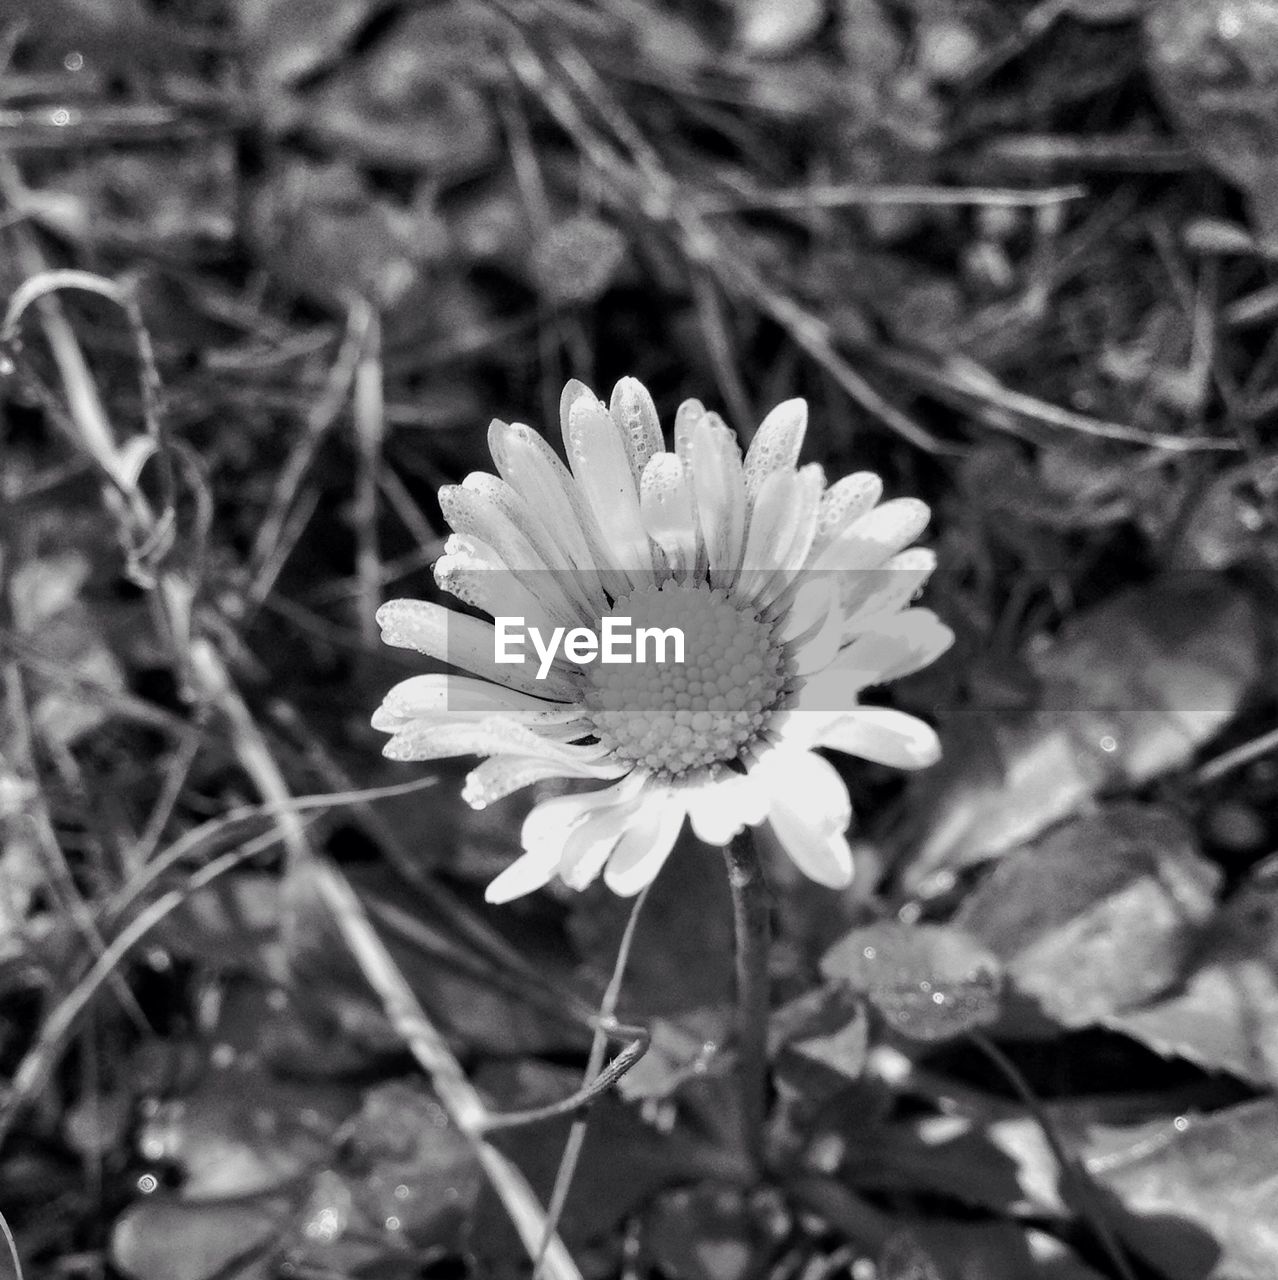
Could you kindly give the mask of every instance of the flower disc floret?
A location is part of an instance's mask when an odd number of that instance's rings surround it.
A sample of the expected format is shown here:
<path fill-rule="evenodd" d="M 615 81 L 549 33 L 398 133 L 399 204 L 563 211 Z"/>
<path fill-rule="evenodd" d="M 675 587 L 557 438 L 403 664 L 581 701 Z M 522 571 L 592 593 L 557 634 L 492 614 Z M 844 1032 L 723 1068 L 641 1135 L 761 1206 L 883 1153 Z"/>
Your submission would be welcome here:
<path fill-rule="evenodd" d="M 724 590 L 667 581 L 658 586 L 640 588 L 613 603 L 612 616 L 630 617 L 636 636 L 641 628 L 680 630 L 684 639 L 683 662 L 674 661 L 673 647 L 668 641 L 663 661 L 655 660 L 655 645 L 650 642 L 643 662 L 593 665 L 584 704 L 599 740 L 615 756 L 671 779 L 692 770 L 737 759 L 762 733 L 784 697 L 787 675 L 783 650 L 774 638 L 772 625 L 752 606 L 735 602 Z"/>

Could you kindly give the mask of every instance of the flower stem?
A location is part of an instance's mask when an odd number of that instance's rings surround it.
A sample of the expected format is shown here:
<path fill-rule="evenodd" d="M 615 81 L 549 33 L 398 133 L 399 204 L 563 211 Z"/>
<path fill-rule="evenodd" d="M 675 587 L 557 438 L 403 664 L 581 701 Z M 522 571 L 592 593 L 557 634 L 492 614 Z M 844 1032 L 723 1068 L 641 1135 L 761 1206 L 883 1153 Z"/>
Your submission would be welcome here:
<path fill-rule="evenodd" d="M 749 1155 L 757 1171 L 762 1171 L 764 1160 L 764 1124 L 766 1109 L 767 1031 L 769 1008 L 769 975 L 770 917 L 768 892 L 751 829 L 746 828 L 723 847 L 733 902 L 736 951 L 737 1049 L 741 1115 Z"/>

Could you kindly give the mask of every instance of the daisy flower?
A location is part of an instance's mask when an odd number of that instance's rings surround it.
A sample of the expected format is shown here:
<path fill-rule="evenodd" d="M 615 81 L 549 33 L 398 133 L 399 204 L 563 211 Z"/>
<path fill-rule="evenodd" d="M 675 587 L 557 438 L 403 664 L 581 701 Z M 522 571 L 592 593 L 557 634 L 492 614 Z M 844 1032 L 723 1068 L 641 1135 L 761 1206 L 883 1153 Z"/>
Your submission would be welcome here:
<path fill-rule="evenodd" d="M 499 476 L 475 472 L 438 495 L 452 532 L 434 572 L 440 586 L 477 611 L 543 628 L 600 628 L 605 618 L 629 618 L 635 627 L 679 628 L 685 642 L 684 661 L 574 662 L 562 646 L 538 679 L 538 662 L 498 662 L 498 629 L 484 619 L 416 599 L 388 601 L 377 613 L 384 639 L 470 673 L 414 675 L 391 689 L 372 722 L 391 736 L 383 754 L 402 762 L 482 755 L 462 793 L 477 808 L 549 778 L 607 784 L 539 801 L 522 824 L 522 852 L 487 888 L 488 901 L 504 902 L 542 887 L 554 877 L 579 890 L 600 876 L 619 895 L 634 895 L 655 878 L 687 820 L 701 841 L 718 846 L 765 820 L 802 873 L 825 885 L 842 888 L 852 877 L 849 792 L 821 748 L 903 768 L 923 768 L 939 758 L 939 740 L 926 723 L 895 710 L 858 703 L 861 692 L 929 664 L 952 643 L 952 633 L 931 611 L 909 605 L 935 565 L 931 551 L 909 547 L 927 525 L 928 507 L 912 497 L 881 502 L 880 478 L 862 471 L 827 485 L 820 465 L 796 466 L 808 418 L 804 400 L 788 400 L 767 414 L 745 455 L 722 418 L 691 399 L 678 408 L 669 452 L 652 399 L 640 382 L 626 377 L 605 405 L 579 381 L 567 384 L 560 405 L 567 466 L 531 427 L 493 421 L 488 442 Z"/>

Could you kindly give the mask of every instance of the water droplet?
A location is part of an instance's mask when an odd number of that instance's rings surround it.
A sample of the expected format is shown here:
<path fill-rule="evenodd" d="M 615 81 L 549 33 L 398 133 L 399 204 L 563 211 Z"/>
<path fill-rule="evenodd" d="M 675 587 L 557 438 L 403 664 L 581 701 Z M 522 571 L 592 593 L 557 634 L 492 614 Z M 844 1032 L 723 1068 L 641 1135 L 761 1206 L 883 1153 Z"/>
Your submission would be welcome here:
<path fill-rule="evenodd" d="M 932 984 L 929 980 L 923 979 L 918 984 L 921 991 L 925 993 L 931 992 L 932 988 Z"/>
<path fill-rule="evenodd" d="M 54 126 L 61 127 L 68 125 L 71 121 L 71 114 L 66 108 L 58 108 L 50 113 L 50 121 Z"/>
<path fill-rule="evenodd" d="M 1099 745 L 1104 752 L 1108 753 L 1112 753 L 1117 750 L 1118 744 L 1116 739 L 1111 735 L 1103 735 L 1099 741 Z"/>
<path fill-rule="evenodd" d="M 140 1151 L 145 1159 L 157 1161 L 163 1159 L 166 1153 L 166 1145 L 161 1136 L 151 1134 L 143 1138 L 140 1144 Z"/>
<path fill-rule="evenodd" d="M 1181 1115 L 1176 1117 L 1173 1121 L 1174 1128 L 1179 1132 L 1185 1132 L 1190 1126 L 1190 1120 L 1185 1116 Z"/>
<path fill-rule="evenodd" d="M 946 1002 L 946 997 L 944 993 L 940 992 L 934 992 L 931 997 L 933 1003 L 937 1005 L 944 1005 Z"/>
<path fill-rule="evenodd" d="M 872 946 L 865 946 L 862 953 L 865 959 L 872 960 L 876 958 L 876 949 Z"/>
<path fill-rule="evenodd" d="M 153 1175 L 148 1173 L 143 1175 L 138 1178 L 137 1183 L 138 1190 L 143 1194 L 152 1194 L 159 1186 L 158 1179 Z"/>
<path fill-rule="evenodd" d="M 401 1229 L 401 1220 L 396 1216 L 392 1215 L 385 1218 L 385 1228 L 390 1231 L 397 1231 Z"/>
<path fill-rule="evenodd" d="M 85 60 L 83 54 L 75 49 L 67 53 L 63 59 L 63 64 L 65 69 L 71 72 L 77 72 L 84 68 Z"/>
<path fill-rule="evenodd" d="M 400 1183 L 394 1189 L 393 1194 L 396 1199 L 402 1201 L 407 1199 L 411 1194 L 411 1189 L 408 1185 Z"/>
<path fill-rule="evenodd" d="M 322 1243 L 330 1243 L 337 1239 L 341 1232 L 341 1221 L 336 1209 L 330 1206 L 320 1209 L 306 1224 L 304 1230 L 307 1237 Z"/>

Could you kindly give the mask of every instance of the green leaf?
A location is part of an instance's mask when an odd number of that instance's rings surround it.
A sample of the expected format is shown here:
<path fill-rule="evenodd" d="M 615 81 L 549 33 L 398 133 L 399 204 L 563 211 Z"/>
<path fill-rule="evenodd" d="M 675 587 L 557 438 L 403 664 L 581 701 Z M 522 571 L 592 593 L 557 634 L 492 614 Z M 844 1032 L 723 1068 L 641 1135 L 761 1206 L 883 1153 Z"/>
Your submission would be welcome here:
<path fill-rule="evenodd" d="M 885 922 L 853 930 L 825 954 L 820 966 L 825 975 L 867 996 L 895 1031 L 911 1039 L 926 1041 L 944 1040 L 996 1020 L 1002 976 L 999 960 L 973 936 L 951 926 L 902 924 Z"/>
<path fill-rule="evenodd" d="M 173 1199 L 158 1199 L 138 1201 L 117 1220 L 112 1235 L 110 1251 L 113 1265 L 133 1280 L 212 1280 L 219 1276 L 234 1274 L 238 1280 L 267 1280 L 273 1272 L 265 1256 L 280 1231 L 280 1219 L 261 1207 L 249 1204 L 219 1204 L 192 1206 Z"/>
<path fill-rule="evenodd" d="M 1260 620 L 1253 600 L 1222 579 L 1197 574 L 1173 576 L 1127 592 L 1070 620 L 1050 642 L 1031 646 L 1026 658 L 1039 684 L 1030 705 L 996 712 L 973 712 L 942 728 L 946 751 L 940 765 L 917 776 L 906 793 L 904 822 L 893 840 L 907 889 L 919 889 L 941 868 L 954 868 L 1007 853 L 1080 808 L 1101 789 L 1137 786 L 1182 765 L 1234 715 L 1259 672 Z"/>
<path fill-rule="evenodd" d="M 1278 1147 L 1278 1100 L 1268 1096 L 1201 1117 L 1178 1117 L 1155 1130 L 1144 1129 L 1126 1149 L 1086 1160 L 1091 1173 L 1122 1200 L 1132 1217 L 1120 1227 L 1125 1238 L 1170 1280 L 1271 1280 L 1278 1271 L 1278 1169 L 1273 1156 Z"/>
<path fill-rule="evenodd" d="M 1192 970 L 1179 989 L 1163 999 L 1139 1008 L 1118 1011 L 1105 1018 L 1105 1024 L 1138 1040 L 1162 1055 L 1180 1057 L 1208 1069 L 1226 1071 L 1252 1084 L 1278 1088 L 1278 918 L 1278 884 L 1258 882 L 1245 887 L 1223 907 L 1211 925 Z"/>
<path fill-rule="evenodd" d="M 1220 871 L 1197 852 L 1192 832 L 1173 812 L 1151 806 L 1118 804 L 1059 826 L 1045 838 L 1006 857 L 965 901 L 954 921 L 980 939 L 1004 962 L 1009 981 L 1017 991 L 1034 999 L 1045 1013 L 1072 1028 L 1096 1022 L 1115 1010 L 1143 1003 L 1175 982 L 1200 930 L 1214 910 Z"/>
<path fill-rule="evenodd" d="M 722 1069 L 721 1050 L 731 1037 L 732 1013 L 726 1006 L 689 1011 L 674 1017 L 658 1017 L 649 1024 L 650 1041 L 647 1051 L 621 1079 L 617 1087 L 622 1096 L 632 1101 L 668 1098 L 688 1081 L 702 1076 L 709 1071 Z"/>

